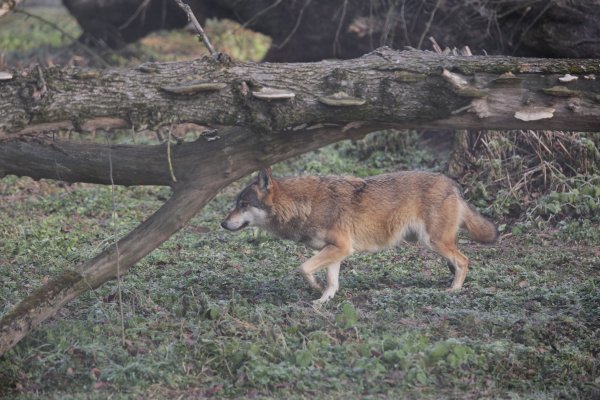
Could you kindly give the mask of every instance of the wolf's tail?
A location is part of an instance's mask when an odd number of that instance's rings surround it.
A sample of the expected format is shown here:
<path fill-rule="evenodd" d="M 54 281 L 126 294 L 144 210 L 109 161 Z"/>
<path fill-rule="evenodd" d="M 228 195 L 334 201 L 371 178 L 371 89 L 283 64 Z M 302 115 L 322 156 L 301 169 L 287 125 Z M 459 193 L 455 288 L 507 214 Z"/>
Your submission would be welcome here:
<path fill-rule="evenodd" d="M 497 228 L 493 223 L 486 219 L 469 205 L 465 201 L 464 205 L 463 218 L 463 223 L 472 239 L 478 242 L 491 244 L 497 241 L 499 234 Z"/>

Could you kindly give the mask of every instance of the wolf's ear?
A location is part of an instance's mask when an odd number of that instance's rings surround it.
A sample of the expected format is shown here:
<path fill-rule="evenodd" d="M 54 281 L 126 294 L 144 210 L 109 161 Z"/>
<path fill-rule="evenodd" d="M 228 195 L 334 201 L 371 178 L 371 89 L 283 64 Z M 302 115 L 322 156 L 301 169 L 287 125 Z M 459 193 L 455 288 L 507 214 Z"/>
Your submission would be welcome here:
<path fill-rule="evenodd" d="M 272 185 L 272 180 L 271 167 L 267 167 L 269 168 L 263 169 L 259 172 L 258 178 L 258 182 L 260 189 L 266 192 L 267 192 L 271 189 Z"/>

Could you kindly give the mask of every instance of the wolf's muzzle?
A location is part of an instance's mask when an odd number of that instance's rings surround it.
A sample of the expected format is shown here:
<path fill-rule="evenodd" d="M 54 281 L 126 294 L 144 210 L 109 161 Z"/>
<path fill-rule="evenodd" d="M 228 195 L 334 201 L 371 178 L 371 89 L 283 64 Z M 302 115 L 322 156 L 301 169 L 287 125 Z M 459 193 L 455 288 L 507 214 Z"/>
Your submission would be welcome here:
<path fill-rule="evenodd" d="M 236 228 L 233 228 L 229 226 L 227 218 L 226 220 L 222 221 L 221 226 L 225 229 L 231 231 L 237 231 L 242 229 L 249 225 L 249 222 L 247 221 L 243 223 L 243 224 Z"/>

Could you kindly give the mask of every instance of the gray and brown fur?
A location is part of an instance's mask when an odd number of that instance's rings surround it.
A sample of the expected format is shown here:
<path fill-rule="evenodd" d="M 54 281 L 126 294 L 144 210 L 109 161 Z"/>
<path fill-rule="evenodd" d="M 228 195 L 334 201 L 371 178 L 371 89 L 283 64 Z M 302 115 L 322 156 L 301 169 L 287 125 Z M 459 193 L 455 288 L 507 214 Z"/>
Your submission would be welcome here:
<path fill-rule="evenodd" d="M 476 242 L 491 243 L 497 241 L 498 233 L 496 227 L 467 204 L 462 197 L 459 189 L 453 181 L 441 174 L 411 171 L 390 173 L 366 178 L 327 176 L 307 176 L 273 179 L 269 168 L 261 171 L 256 179 L 237 196 L 236 204 L 222 224 L 224 228 L 234 231 L 247 226 L 258 226 L 281 238 L 297 241 L 320 251 L 301 265 L 300 270 L 310 286 L 322 292 L 322 297 L 315 301 L 322 304 L 334 296 L 339 287 L 338 278 L 341 261 L 354 252 L 381 250 L 399 245 L 404 240 L 418 240 L 448 260 L 454 275 L 451 291 L 462 288 L 468 269 L 468 259 L 456 247 L 458 229 L 464 227 Z M 327 268 L 327 287 L 323 290 L 313 275 L 322 268 Z"/>

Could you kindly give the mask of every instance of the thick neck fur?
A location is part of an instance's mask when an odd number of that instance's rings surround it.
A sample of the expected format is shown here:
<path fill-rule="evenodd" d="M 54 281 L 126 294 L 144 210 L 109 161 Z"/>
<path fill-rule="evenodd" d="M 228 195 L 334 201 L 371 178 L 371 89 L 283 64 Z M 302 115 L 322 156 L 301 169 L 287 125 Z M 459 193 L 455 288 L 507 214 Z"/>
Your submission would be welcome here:
<path fill-rule="evenodd" d="M 284 224 L 296 219 L 302 220 L 307 218 L 310 213 L 311 209 L 309 202 L 303 201 L 302 197 L 307 197 L 301 193 L 298 193 L 293 186 L 284 181 L 273 181 L 273 202 L 272 215 L 277 222 Z"/>
<path fill-rule="evenodd" d="M 294 184 L 283 180 L 277 181 L 273 180 L 272 185 L 273 196 L 272 197 L 272 206 L 270 214 L 271 220 L 271 224 L 267 228 L 277 235 L 289 238 L 294 235 L 294 231 L 302 227 L 308 219 L 311 212 L 311 208 L 310 201 L 306 201 L 307 194 L 297 190 Z"/>

